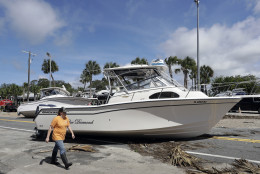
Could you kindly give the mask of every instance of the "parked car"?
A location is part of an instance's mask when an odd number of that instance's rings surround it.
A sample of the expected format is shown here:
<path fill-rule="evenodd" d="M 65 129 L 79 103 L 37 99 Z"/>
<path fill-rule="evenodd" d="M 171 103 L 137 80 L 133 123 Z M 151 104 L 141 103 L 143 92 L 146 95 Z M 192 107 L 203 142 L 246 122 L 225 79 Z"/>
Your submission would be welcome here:
<path fill-rule="evenodd" d="M 258 95 L 259 97 L 245 97 L 232 108 L 231 109 L 230 111 L 233 112 L 235 112 L 239 110 L 239 107 L 241 111 L 258 111 L 258 113 L 260 113 L 260 96 Z"/>
<path fill-rule="evenodd" d="M 10 103 L 6 104 L 6 105 L 3 110 L 5 112 L 17 112 L 17 108 L 14 103 Z"/>

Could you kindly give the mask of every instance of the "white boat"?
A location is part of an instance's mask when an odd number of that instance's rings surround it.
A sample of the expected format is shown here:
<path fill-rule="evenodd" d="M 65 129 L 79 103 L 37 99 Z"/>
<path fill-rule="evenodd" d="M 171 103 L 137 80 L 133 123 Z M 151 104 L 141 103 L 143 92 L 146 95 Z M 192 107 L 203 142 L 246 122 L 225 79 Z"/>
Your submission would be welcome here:
<path fill-rule="evenodd" d="M 161 65 L 157 66 L 141 65 L 133 65 L 122 67 L 112 68 L 104 70 L 104 74 L 108 79 L 111 85 L 116 84 L 117 92 L 109 95 L 106 103 L 101 105 L 81 106 L 74 106 L 66 107 L 67 113 L 70 120 L 71 126 L 75 133 L 96 134 L 125 135 L 133 135 L 184 138 L 198 136 L 208 132 L 211 128 L 217 124 L 220 120 L 236 103 L 241 99 L 237 97 L 209 97 L 199 91 L 190 91 L 185 88 L 165 74 L 165 66 Z M 42 108 L 39 112 L 35 119 L 36 127 L 39 132 L 46 132 L 52 120 L 57 114 L 58 108 Z"/>
<path fill-rule="evenodd" d="M 70 96 L 70 94 L 63 85 L 63 88 L 57 87 L 53 87 L 45 88 L 41 89 L 40 94 L 40 100 L 27 103 L 20 105 L 17 110 L 18 115 L 22 114 L 23 115 L 26 117 L 35 117 L 35 114 L 38 106 L 50 108 L 51 107 L 56 107 L 76 105 L 87 105 L 91 101 L 85 98 L 78 97 L 74 97 Z"/>

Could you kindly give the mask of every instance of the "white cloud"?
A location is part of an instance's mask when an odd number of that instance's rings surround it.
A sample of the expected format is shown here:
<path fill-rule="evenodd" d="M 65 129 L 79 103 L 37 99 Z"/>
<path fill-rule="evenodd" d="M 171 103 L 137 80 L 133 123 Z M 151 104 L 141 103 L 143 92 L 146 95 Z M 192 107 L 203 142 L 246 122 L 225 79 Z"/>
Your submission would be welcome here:
<path fill-rule="evenodd" d="M 0 36 L 3 35 L 4 29 L 5 19 L 4 18 L 0 18 Z"/>
<path fill-rule="evenodd" d="M 3 6 L 5 10 L 5 16 L 6 20 L 12 29 L 22 38 L 28 40 L 33 44 L 38 44 L 45 40 L 45 38 L 49 36 L 53 36 L 55 32 L 65 25 L 64 21 L 59 18 L 57 12 L 47 3 L 41 0 L 0 0 L 0 6 Z"/>
<path fill-rule="evenodd" d="M 259 68 L 260 64 L 260 51 L 259 47 L 260 43 L 260 18 L 249 17 L 243 21 L 235 23 L 234 25 L 229 27 L 224 25 L 216 24 L 208 28 L 200 28 L 200 65 L 207 65 L 211 66 L 214 70 L 216 75 L 241 75 L 252 74 L 258 76 L 260 76 Z M 197 32 L 196 28 L 190 30 L 183 27 L 179 28 L 171 34 L 168 40 L 161 44 L 161 48 L 167 57 L 170 56 L 178 56 L 179 58 L 183 58 L 187 56 L 190 56 L 196 59 L 197 55 Z"/>
<path fill-rule="evenodd" d="M 256 4 L 253 10 L 255 14 L 260 13 L 260 1 L 258 1 L 260 0 L 256 1 Z"/>
<path fill-rule="evenodd" d="M 140 7 L 140 5 L 141 7 L 143 3 L 142 0 L 137 1 L 133 0 L 130 0 L 126 2 L 126 6 L 128 14 L 128 19 L 132 18 L 132 17 Z"/>
<path fill-rule="evenodd" d="M 49 79 L 49 77 L 46 77 L 49 75 L 38 75 L 38 80 L 41 79 Z"/>
<path fill-rule="evenodd" d="M 67 31 L 63 33 L 62 32 L 61 36 L 57 36 L 55 39 L 55 41 L 54 41 L 57 46 L 67 46 L 71 44 L 74 36 L 72 31 Z"/>

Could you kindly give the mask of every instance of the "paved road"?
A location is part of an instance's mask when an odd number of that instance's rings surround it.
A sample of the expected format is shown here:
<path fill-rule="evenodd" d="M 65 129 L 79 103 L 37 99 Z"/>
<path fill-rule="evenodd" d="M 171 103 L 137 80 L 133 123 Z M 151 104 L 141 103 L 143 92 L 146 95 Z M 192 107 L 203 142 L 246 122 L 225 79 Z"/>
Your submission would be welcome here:
<path fill-rule="evenodd" d="M 34 123 L 33 119 L 29 118 L 19 117 L 13 117 L 1 116 L 0 114 L 0 126 L 5 127 L 15 128 L 20 129 L 29 130 L 33 131 L 35 127 L 35 123 Z"/>
<path fill-rule="evenodd" d="M 134 173 L 141 174 L 152 174 L 185 173 L 184 170 L 171 165 L 162 163 L 157 160 L 147 156 L 143 156 L 129 149 L 129 147 L 125 144 L 112 142 L 107 139 L 81 138 L 77 138 L 74 140 L 66 139 L 65 147 L 68 148 L 75 144 L 88 144 L 92 146 L 96 152 L 67 152 L 68 159 L 73 162 L 73 164 L 68 171 L 64 169 L 63 164 L 58 154 L 58 162 L 62 165 L 55 166 L 50 164 L 51 157 L 51 151 L 54 145 L 53 142 L 46 143 L 43 141 L 36 140 L 31 137 L 35 126 L 31 119 L 20 118 L 4 116 L 0 114 L 0 135 L 1 139 L 0 144 L 0 174 L 17 174 L 24 173 L 29 174 L 64 173 L 75 173 L 79 174 L 83 173 L 102 174 L 130 174 Z M 44 153 L 39 153 L 42 151 L 47 151 Z"/>
<path fill-rule="evenodd" d="M 251 161 L 251 162 L 260 164 L 260 124 L 258 128 L 248 129 L 242 128 L 224 128 L 216 127 L 211 130 L 209 134 L 198 138 L 181 141 L 185 146 L 187 152 L 204 159 L 208 160 L 212 162 L 227 163 L 233 163 L 235 158 L 239 159 L 240 158 L 246 159 Z M 35 126 L 33 120 L 34 119 L 30 119 L 22 117 L 13 117 L 3 116 L 2 117 L 0 113 L 0 128 L 3 128 L 7 130 L 13 130 L 17 129 L 20 131 L 26 131 L 26 130 L 32 134 Z M 83 138 L 84 143 L 95 145 L 104 145 L 110 148 L 118 148 L 122 150 L 129 150 L 127 145 L 122 140 L 107 138 L 97 138 Z M 84 163 L 88 164 L 90 162 L 84 162 L 83 158 L 79 159 L 79 163 Z M 90 160 L 97 160 L 93 157 L 89 157 Z"/>
<path fill-rule="evenodd" d="M 252 162 L 260 164 L 260 129 L 244 129 L 236 128 L 238 129 L 231 128 L 233 129 L 219 128 L 213 128 L 208 135 L 197 139 L 185 142 L 192 149 L 187 151 L 197 156 L 210 161 L 218 162 L 233 163 L 235 158 L 237 159 L 241 158 L 246 159 Z"/>

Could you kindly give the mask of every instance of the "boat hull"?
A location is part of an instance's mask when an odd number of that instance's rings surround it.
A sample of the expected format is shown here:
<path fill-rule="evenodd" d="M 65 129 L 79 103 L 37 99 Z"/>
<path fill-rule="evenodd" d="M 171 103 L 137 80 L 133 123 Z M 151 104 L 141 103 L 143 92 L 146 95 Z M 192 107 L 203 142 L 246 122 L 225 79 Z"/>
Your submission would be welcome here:
<path fill-rule="evenodd" d="M 219 122 L 228 111 L 231 108 L 241 99 L 239 98 L 223 98 L 215 97 L 217 98 L 193 99 L 163 99 L 133 102 L 113 104 L 109 104 L 98 106 L 74 107 L 66 107 L 67 113 L 70 120 L 71 126 L 75 133 L 98 134 L 123 135 L 136 135 L 167 137 L 184 138 L 199 136 L 206 133 Z M 52 120 L 56 115 L 58 108 L 53 108 L 49 109 L 42 109 L 35 119 L 37 130 L 48 130 L 50 124 Z"/>
<path fill-rule="evenodd" d="M 87 105 L 91 101 L 89 100 L 84 98 L 74 97 L 52 97 L 54 98 L 41 99 L 41 100 L 28 103 L 20 105 L 17 110 L 18 115 L 22 114 L 23 115 L 26 117 L 33 118 L 36 116 L 36 110 L 39 105 L 43 107 L 49 108 L 56 107 L 54 108 L 65 106 L 63 107 L 67 107 L 73 105 L 82 105 L 80 106 Z"/>

